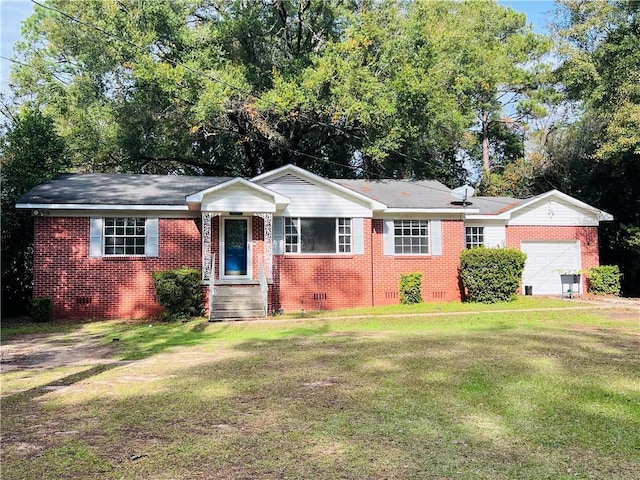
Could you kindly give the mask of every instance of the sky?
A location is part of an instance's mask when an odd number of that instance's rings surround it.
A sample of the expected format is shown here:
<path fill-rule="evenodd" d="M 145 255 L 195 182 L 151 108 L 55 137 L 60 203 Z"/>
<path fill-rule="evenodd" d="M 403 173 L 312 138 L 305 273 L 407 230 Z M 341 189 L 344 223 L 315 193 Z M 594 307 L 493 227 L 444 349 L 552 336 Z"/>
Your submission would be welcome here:
<path fill-rule="evenodd" d="M 29 0 L 0 0 L 0 58 L 0 73 L 0 91 L 8 92 L 8 81 L 11 64 L 6 58 L 12 58 L 14 44 L 21 39 L 21 24 L 33 11 L 34 4 Z M 527 20 L 537 33 L 548 33 L 547 24 L 549 23 L 554 5 L 552 0 L 499 0 L 499 4 L 510 7 L 527 15 Z"/>

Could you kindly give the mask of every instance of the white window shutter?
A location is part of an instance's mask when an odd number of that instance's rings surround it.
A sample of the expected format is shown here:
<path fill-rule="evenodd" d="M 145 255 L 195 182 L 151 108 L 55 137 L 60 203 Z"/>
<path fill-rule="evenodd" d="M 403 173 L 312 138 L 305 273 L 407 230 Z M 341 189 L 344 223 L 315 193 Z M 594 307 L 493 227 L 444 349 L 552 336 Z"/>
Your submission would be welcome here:
<path fill-rule="evenodd" d="M 360 255 L 364 254 L 364 219 L 360 217 L 356 218 L 352 218 L 353 243 L 353 254 Z"/>
<path fill-rule="evenodd" d="M 436 256 L 442 256 L 442 224 L 441 220 L 430 220 L 431 232 L 431 240 L 430 251 L 431 255 Z"/>
<path fill-rule="evenodd" d="M 274 255 L 282 255 L 284 252 L 284 217 L 273 217 L 273 246 L 272 250 Z"/>
<path fill-rule="evenodd" d="M 103 254 L 103 219 L 96 217 L 90 217 L 90 235 L 89 256 L 94 257 L 101 257 Z"/>
<path fill-rule="evenodd" d="M 394 239 L 395 233 L 393 220 L 383 220 L 383 251 L 385 256 L 391 256 L 395 254 L 395 243 Z"/>
<path fill-rule="evenodd" d="M 159 253 L 158 230 L 158 218 L 146 218 L 146 234 L 145 255 L 148 257 L 158 257 Z"/>

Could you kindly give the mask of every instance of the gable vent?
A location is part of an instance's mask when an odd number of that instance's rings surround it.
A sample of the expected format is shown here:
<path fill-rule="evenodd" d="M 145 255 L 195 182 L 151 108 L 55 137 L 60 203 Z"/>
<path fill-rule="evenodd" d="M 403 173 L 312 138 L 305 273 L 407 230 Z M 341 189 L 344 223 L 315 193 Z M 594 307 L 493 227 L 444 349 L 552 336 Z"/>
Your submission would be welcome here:
<path fill-rule="evenodd" d="M 283 176 L 267 182 L 263 185 L 285 184 L 288 185 L 311 185 L 311 183 L 305 180 L 290 174 L 288 174 Z"/>

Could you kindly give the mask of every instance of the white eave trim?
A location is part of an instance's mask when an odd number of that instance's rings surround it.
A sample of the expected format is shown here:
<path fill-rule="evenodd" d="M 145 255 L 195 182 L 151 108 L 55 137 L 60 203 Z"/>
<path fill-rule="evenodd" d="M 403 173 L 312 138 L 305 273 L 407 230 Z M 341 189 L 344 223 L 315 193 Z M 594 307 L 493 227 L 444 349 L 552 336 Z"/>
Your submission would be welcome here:
<path fill-rule="evenodd" d="M 307 179 L 314 183 L 320 184 L 336 190 L 344 194 L 368 203 L 372 211 L 384 211 L 387 207 L 387 205 L 360 193 L 338 184 L 294 165 L 289 164 L 262 174 L 252 178 L 250 182 L 261 182 L 273 178 L 277 178 L 288 173 Z"/>
<path fill-rule="evenodd" d="M 124 205 L 102 204 L 52 204 L 20 203 L 15 205 L 17 209 L 31 209 L 54 210 L 115 210 L 154 211 L 189 211 L 188 205 Z"/>
<path fill-rule="evenodd" d="M 489 214 L 467 215 L 465 219 L 472 220 L 483 220 L 490 219 L 509 220 L 514 212 L 528 207 L 549 198 L 555 198 L 562 202 L 565 202 L 573 206 L 587 211 L 596 216 L 599 221 L 611 221 L 615 218 L 610 214 L 594 207 L 557 190 L 552 190 L 543 194 L 534 197 L 502 213 L 493 215 Z"/>
<path fill-rule="evenodd" d="M 242 178 L 237 177 L 228 181 L 195 193 L 186 197 L 186 203 L 201 203 L 204 196 L 211 193 L 228 188 L 236 184 L 240 184 L 246 187 L 257 191 L 272 198 L 276 205 L 287 205 L 291 202 L 289 198 L 279 193 L 257 184 L 251 182 Z"/>

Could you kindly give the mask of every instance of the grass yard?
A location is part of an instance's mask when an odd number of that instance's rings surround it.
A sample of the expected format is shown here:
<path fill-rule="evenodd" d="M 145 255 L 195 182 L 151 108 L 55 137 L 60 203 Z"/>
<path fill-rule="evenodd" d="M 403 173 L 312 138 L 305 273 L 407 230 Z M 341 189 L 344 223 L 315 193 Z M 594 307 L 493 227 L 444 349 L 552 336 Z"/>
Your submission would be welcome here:
<path fill-rule="evenodd" d="M 61 326 L 61 334 L 94 336 L 113 346 L 115 362 L 2 372 L 2 479 L 286 479 L 640 479 L 640 313 L 636 310 L 565 310 L 469 313 L 461 315 L 337 318 L 210 324 L 199 321 L 178 324 L 98 322 L 75 327 Z"/>

